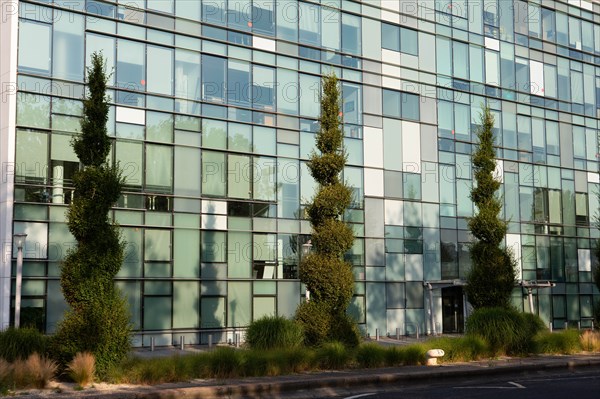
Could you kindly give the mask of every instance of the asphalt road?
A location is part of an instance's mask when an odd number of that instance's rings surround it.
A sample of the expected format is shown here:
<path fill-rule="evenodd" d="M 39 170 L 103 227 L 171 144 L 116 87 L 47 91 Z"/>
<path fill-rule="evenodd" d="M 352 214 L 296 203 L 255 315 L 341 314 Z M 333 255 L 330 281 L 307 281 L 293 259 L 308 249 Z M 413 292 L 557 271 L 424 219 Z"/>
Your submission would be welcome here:
<path fill-rule="evenodd" d="M 481 378 L 449 380 L 430 384 L 365 387 L 354 392 L 338 392 L 325 395 L 321 394 L 306 396 L 312 398 L 367 399 L 397 399 L 401 398 L 420 399 L 560 399 L 600 399 L 600 369 L 580 369 L 572 372 L 540 372 L 523 375 L 505 376 L 492 378 Z"/>

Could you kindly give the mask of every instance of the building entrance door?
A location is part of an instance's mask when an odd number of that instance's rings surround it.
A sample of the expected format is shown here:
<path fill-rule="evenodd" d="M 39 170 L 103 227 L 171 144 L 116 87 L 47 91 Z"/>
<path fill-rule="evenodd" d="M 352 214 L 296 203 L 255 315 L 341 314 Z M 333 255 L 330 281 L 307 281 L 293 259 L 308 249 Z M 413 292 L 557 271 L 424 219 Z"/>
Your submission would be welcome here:
<path fill-rule="evenodd" d="M 443 324 L 442 329 L 443 333 L 464 333 L 464 320 L 463 297 L 463 292 L 462 287 L 453 287 L 442 288 L 442 314 Z"/>

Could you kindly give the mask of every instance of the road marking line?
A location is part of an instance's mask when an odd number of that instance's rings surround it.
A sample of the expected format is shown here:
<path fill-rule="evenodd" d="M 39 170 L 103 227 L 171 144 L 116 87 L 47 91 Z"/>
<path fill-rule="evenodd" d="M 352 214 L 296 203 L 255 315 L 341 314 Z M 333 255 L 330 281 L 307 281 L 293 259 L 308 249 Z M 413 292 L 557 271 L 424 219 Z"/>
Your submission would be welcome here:
<path fill-rule="evenodd" d="M 363 397 L 375 395 L 375 393 L 364 393 L 366 394 L 362 394 L 349 397 L 343 398 L 346 399 L 355 399 Z"/>
<path fill-rule="evenodd" d="M 502 386 L 474 386 L 470 387 L 452 387 L 455 389 L 517 389 L 517 387 L 511 386 L 512 387 Z"/>
<path fill-rule="evenodd" d="M 512 385 L 513 385 L 518 388 L 525 389 L 526 387 L 522 385 L 515 382 L 507 382 Z"/>

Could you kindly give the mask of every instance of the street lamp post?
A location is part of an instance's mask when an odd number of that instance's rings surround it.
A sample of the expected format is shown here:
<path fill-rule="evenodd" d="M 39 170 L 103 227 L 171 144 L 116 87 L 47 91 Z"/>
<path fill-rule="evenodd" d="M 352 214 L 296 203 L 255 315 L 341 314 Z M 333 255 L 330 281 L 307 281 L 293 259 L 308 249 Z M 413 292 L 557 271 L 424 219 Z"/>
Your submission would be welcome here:
<path fill-rule="evenodd" d="M 307 240 L 309 241 L 302 245 L 302 255 L 306 256 L 306 255 L 310 254 L 310 253 L 312 249 L 312 244 L 311 240 Z M 306 289 L 305 298 L 307 302 L 309 301 L 310 297 L 310 292 L 307 287 Z"/>
<path fill-rule="evenodd" d="M 20 324 L 21 297 L 22 278 L 23 258 L 23 249 L 27 235 L 23 233 L 17 233 L 13 235 L 14 241 L 17 247 L 17 268 L 16 273 L 15 296 L 15 311 L 14 328 L 19 328 Z"/>

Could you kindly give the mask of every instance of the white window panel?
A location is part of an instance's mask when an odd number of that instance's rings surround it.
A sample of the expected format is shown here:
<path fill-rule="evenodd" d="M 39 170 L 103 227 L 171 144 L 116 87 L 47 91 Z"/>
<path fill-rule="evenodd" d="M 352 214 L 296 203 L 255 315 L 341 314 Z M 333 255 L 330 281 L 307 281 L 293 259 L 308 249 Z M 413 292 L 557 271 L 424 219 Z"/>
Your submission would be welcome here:
<path fill-rule="evenodd" d="M 370 196 L 381 197 L 384 195 L 383 182 L 383 170 L 374 169 L 368 168 L 364 168 L 364 190 L 365 196 Z"/>
<path fill-rule="evenodd" d="M 382 49 L 382 59 L 385 63 L 389 63 L 397 65 L 400 65 L 401 59 L 401 54 L 400 52 L 387 49 Z"/>
<path fill-rule="evenodd" d="M 503 161 L 497 159 L 496 162 L 496 167 L 493 174 L 496 179 L 502 183 L 504 182 L 503 177 L 504 172 L 504 168 Z"/>
<path fill-rule="evenodd" d="M 420 145 L 421 141 L 420 134 L 420 125 L 417 123 L 402 121 L 402 149 L 403 171 L 413 173 L 420 173 L 421 167 L 421 150 Z"/>
<path fill-rule="evenodd" d="M 201 217 L 201 229 L 220 230 L 227 230 L 227 216 L 217 215 L 211 215 L 203 214 Z"/>
<path fill-rule="evenodd" d="M 209 214 L 214 214 L 227 215 L 227 202 L 223 201 L 218 201 L 202 200 L 202 213 Z"/>
<path fill-rule="evenodd" d="M 383 130 L 381 129 L 369 127 L 365 127 L 363 137 L 364 159 L 364 166 L 366 167 L 383 168 Z"/>
<path fill-rule="evenodd" d="M 382 79 L 382 87 L 390 89 L 401 90 L 401 80 L 399 79 L 384 76 Z"/>
<path fill-rule="evenodd" d="M 530 78 L 531 82 L 530 86 L 531 94 L 541 96 L 545 96 L 544 79 L 544 67 L 543 63 L 534 61 L 530 61 Z"/>
<path fill-rule="evenodd" d="M 384 220 L 386 225 L 394 225 L 399 226 L 404 224 L 403 215 L 403 201 L 393 200 L 385 200 L 384 202 L 385 212 L 385 216 Z"/>
<path fill-rule="evenodd" d="M 399 66 L 395 66 L 386 64 L 382 64 L 382 74 L 396 78 L 399 78 L 401 69 Z M 386 60 L 386 58 L 383 59 Z"/>
<path fill-rule="evenodd" d="M 500 51 L 500 45 L 498 40 L 487 37 L 485 39 L 485 46 L 488 50 L 489 49 L 497 51 Z"/>
<path fill-rule="evenodd" d="M 578 270 L 581 271 L 587 272 L 591 272 L 591 250 L 589 249 L 578 249 Z"/>
<path fill-rule="evenodd" d="M 498 53 L 489 50 L 485 52 L 485 61 L 486 83 L 489 85 L 499 86 L 499 60 Z"/>
<path fill-rule="evenodd" d="M 123 107 L 116 107 L 116 121 L 119 122 L 134 124 L 141 125 L 145 125 L 145 111 L 140 109 L 129 108 Z"/>
<path fill-rule="evenodd" d="M 381 13 L 381 20 L 398 24 L 400 23 L 400 16 L 399 14 L 384 10 L 382 10 Z M 399 7 L 398 1 L 396 0 L 391 3 L 396 3 Z"/>
<path fill-rule="evenodd" d="M 273 40 L 265 38 L 254 36 L 253 39 L 253 47 L 257 49 L 269 51 L 274 52 L 276 51 L 276 42 Z"/>
<path fill-rule="evenodd" d="M 587 175 L 587 179 L 589 183 L 600 183 L 600 175 L 597 173 L 592 172 L 588 172 Z"/>

